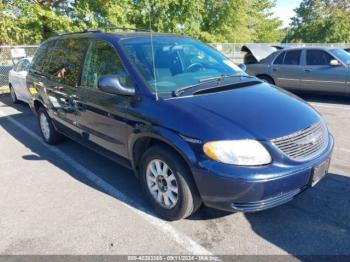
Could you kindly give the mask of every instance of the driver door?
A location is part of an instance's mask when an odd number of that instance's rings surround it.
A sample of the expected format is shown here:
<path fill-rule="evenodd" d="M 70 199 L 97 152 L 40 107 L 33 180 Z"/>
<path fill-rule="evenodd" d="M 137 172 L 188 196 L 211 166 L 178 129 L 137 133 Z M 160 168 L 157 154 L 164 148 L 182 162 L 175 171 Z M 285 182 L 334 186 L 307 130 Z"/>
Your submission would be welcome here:
<path fill-rule="evenodd" d="M 125 117 L 125 111 L 132 97 L 128 96 L 118 95 L 106 93 L 98 89 L 98 80 L 101 76 L 110 75 L 116 75 L 123 86 L 132 86 L 128 76 L 118 55 L 112 44 L 108 42 L 100 40 L 92 40 L 85 58 L 81 80 L 81 84 L 78 89 L 78 94 L 76 98 L 77 116 L 77 123 L 82 132 L 83 136 L 85 140 L 119 155 L 127 158 L 127 129 Z"/>
<path fill-rule="evenodd" d="M 306 50 L 305 63 L 303 70 L 301 81 L 301 88 L 304 90 L 311 90 L 325 92 L 332 92 L 341 93 L 345 92 L 346 86 L 346 81 L 348 70 L 342 63 L 338 66 L 331 66 L 330 64 L 331 60 L 336 60 L 333 56 L 324 50 L 310 49 Z"/>

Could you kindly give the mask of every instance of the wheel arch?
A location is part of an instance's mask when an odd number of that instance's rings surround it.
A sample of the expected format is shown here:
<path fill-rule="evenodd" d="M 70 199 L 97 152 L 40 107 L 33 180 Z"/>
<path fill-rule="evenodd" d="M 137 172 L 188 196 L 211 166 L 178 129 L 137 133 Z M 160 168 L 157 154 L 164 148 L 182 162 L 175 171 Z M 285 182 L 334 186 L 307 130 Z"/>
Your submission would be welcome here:
<path fill-rule="evenodd" d="M 260 74 L 258 74 L 255 76 L 259 78 L 263 77 L 271 79 L 273 84 L 275 84 L 275 80 L 274 79 L 271 75 L 264 73 Z"/>
<path fill-rule="evenodd" d="M 44 103 L 42 98 L 38 96 L 33 100 L 33 105 L 34 113 L 36 113 L 37 114 L 40 107 L 48 108 L 44 105 L 46 104 Z"/>
<path fill-rule="evenodd" d="M 140 161 L 143 154 L 147 149 L 156 144 L 161 144 L 178 154 L 184 161 L 191 172 L 192 170 L 191 165 L 196 162 L 196 158 L 195 154 L 189 144 L 182 138 L 178 135 L 166 129 L 158 127 L 154 132 L 149 132 L 135 135 L 130 139 L 128 147 L 129 147 L 129 154 L 131 158 L 132 162 L 132 166 L 138 176 L 138 174 Z"/>

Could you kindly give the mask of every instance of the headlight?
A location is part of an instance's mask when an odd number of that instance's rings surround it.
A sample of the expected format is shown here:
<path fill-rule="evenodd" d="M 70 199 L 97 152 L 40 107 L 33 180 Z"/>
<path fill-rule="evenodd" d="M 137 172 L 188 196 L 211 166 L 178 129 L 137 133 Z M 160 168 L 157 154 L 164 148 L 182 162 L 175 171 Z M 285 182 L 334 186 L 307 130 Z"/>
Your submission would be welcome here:
<path fill-rule="evenodd" d="M 206 155 L 213 160 L 227 164 L 239 165 L 248 166 L 253 166 L 269 164 L 272 160 L 270 155 L 263 145 L 257 141 L 253 140 L 229 140 L 227 141 L 218 141 L 208 142 L 204 144 L 203 149 Z"/>

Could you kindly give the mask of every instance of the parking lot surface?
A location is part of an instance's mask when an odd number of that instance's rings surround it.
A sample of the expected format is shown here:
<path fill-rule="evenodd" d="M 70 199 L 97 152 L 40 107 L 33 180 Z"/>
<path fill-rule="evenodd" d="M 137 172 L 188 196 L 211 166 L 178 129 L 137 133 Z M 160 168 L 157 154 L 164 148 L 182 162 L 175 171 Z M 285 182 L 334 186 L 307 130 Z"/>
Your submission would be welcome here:
<path fill-rule="evenodd" d="M 229 213 L 203 207 L 192 217 L 176 222 L 166 222 L 156 217 L 144 197 L 137 180 L 132 172 L 80 145 L 68 139 L 62 144 L 52 147 L 42 142 L 36 120 L 26 104 L 11 105 L 9 96 L 0 96 L 0 254 L 166 254 L 213 254 L 217 255 L 234 254 L 242 255 L 277 254 L 308 255 L 317 254 L 350 254 L 350 100 L 343 98 L 332 98 L 309 96 L 302 96 L 323 115 L 336 142 L 335 149 L 329 174 L 315 187 L 308 190 L 293 201 L 282 206 L 258 213 Z"/>

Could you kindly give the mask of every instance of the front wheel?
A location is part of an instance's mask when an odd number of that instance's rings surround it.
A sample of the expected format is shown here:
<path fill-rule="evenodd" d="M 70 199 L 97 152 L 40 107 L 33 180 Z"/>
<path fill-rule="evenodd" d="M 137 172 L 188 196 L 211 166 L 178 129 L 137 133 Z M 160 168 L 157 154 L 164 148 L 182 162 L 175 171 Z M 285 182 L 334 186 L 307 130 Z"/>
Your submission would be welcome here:
<path fill-rule="evenodd" d="M 62 135 L 56 131 L 54 127 L 51 119 L 44 108 L 45 107 L 40 107 L 38 111 L 38 118 L 39 126 L 42 136 L 43 137 L 45 142 L 52 145 L 55 144 L 59 143 L 62 139 Z"/>
<path fill-rule="evenodd" d="M 178 220 L 189 216 L 197 210 L 201 204 L 201 200 L 193 180 L 191 172 L 182 159 L 174 152 L 170 149 L 164 146 L 153 146 L 145 152 L 141 160 L 141 165 L 140 172 L 142 185 L 148 199 L 157 213 L 162 217 L 168 220 Z"/>

